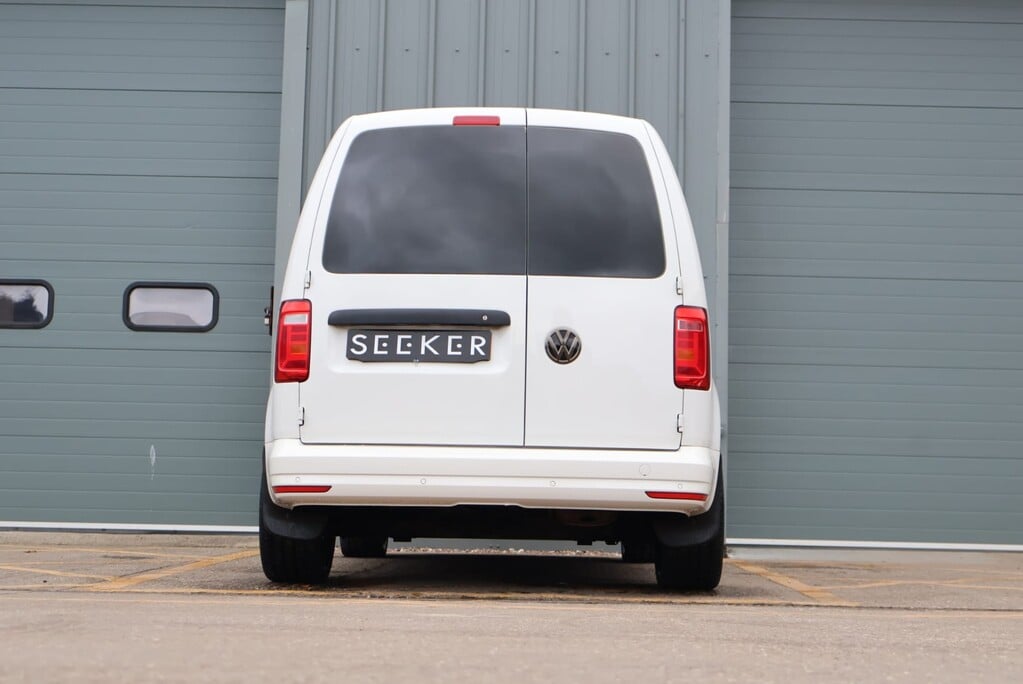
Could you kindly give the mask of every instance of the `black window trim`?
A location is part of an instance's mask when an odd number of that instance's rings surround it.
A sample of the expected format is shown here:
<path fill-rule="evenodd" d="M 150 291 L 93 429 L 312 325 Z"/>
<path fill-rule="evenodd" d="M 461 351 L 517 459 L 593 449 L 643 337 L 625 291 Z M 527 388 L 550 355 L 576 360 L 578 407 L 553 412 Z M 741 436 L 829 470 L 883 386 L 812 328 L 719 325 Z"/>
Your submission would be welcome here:
<path fill-rule="evenodd" d="M 0 285 L 31 286 L 46 288 L 49 297 L 47 311 L 46 315 L 42 321 L 34 323 L 0 322 L 0 329 L 42 329 L 49 325 L 53 318 L 55 307 L 55 293 L 53 287 L 48 281 L 40 279 L 24 278 L 13 278 L 9 279 L 0 279 Z"/>
<path fill-rule="evenodd" d="M 217 324 L 219 320 L 219 304 L 220 296 L 218 291 L 212 284 L 204 282 L 136 281 L 129 284 L 123 293 L 122 314 L 122 320 L 127 328 L 134 331 L 143 332 L 203 333 L 212 330 Z M 188 327 L 176 326 L 138 325 L 130 321 L 129 312 L 130 294 L 137 288 L 181 289 L 201 289 L 209 291 L 213 296 L 212 313 L 210 322 L 205 326 L 192 326 Z"/>

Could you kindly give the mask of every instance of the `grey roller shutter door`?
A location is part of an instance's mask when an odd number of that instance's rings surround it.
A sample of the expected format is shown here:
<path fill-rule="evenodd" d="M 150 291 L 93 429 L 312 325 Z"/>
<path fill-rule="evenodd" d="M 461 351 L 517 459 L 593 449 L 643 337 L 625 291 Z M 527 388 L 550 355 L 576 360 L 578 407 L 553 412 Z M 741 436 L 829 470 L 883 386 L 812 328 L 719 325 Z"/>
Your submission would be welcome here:
<path fill-rule="evenodd" d="M 777 2 L 742 0 L 733 3 L 729 511 L 730 537 L 1003 544 L 1023 544 L 1023 5 L 1012 1 Z"/>
<path fill-rule="evenodd" d="M 270 343 L 260 316 L 272 280 L 284 1 L 175 2 L 0 4 L 0 278 L 44 278 L 54 286 L 56 303 L 53 323 L 41 330 L 0 330 L 0 521 L 204 525 L 252 525 L 258 480 Z M 220 294 L 219 323 L 208 333 L 134 332 L 122 323 L 122 295 L 133 281 L 198 281 L 212 284 Z"/>

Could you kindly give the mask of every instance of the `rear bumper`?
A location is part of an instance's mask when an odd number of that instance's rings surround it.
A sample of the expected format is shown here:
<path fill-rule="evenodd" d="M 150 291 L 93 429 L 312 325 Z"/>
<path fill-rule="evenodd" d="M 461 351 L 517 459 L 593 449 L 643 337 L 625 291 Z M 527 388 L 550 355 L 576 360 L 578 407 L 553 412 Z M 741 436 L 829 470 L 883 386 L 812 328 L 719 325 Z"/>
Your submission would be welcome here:
<path fill-rule="evenodd" d="M 305 505 L 328 506 L 414 506 L 509 505 L 530 508 L 629 511 L 662 511 L 698 515 L 707 511 L 714 499 L 720 453 L 704 447 L 683 447 L 676 451 L 642 451 L 559 449 L 350 445 L 306 445 L 297 440 L 279 440 L 265 444 L 269 488 L 284 486 L 313 486 L 330 487 L 323 493 L 276 492 L 271 496 L 276 505 L 288 508 Z M 694 499 L 652 498 L 646 492 L 694 495 Z"/>

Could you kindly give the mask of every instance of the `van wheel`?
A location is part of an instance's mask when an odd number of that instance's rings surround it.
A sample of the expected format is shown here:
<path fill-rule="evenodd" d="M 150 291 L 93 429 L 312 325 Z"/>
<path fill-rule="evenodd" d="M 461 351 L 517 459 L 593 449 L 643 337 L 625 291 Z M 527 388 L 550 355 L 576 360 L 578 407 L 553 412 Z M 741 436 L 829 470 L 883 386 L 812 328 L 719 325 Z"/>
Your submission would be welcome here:
<path fill-rule="evenodd" d="M 722 572 L 724 549 L 724 534 L 716 534 L 713 539 L 703 544 L 685 547 L 671 548 L 658 544 L 655 566 L 657 585 L 663 589 L 689 591 L 708 591 L 718 587 Z"/>
<path fill-rule="evenodd" d="M 341 551 L 344 556 L 350 558 L 381 558 L 386 556 L 388 545 L 388 537 L 347 537 L 341 536 L 340 541 Z"/>
<path fill-rule="evenodd" d="M 275 534 L 264 523 L 263 509 L 267 506 L 275 506 L 269 497 L 264 474 L 260 499 L 259 541 L 262 568 L 265 575 L 271 582 L 294 584 L 323 584 L 329 576 L 333 560 L 335 539 L 333 535 L 325 535 L 309 540 L 296 539 Z"/>
<path fill-rule="evenodd" d="M 719 585 L 722 572 L 725 541 L 724 516 L 720 515 L 720 523 L 712 538 L 705 543 L 680 547 L 669 547 L 657 541 L 655 546 L 656 556 L 654 560 L 657 584 L 664 589 L 680 591 L 707 591 L 715 589 Z M 719 507 L 722 512 L 724 507 L 724 490 L 720 468 L 715 497 L 712 507 Z"/>

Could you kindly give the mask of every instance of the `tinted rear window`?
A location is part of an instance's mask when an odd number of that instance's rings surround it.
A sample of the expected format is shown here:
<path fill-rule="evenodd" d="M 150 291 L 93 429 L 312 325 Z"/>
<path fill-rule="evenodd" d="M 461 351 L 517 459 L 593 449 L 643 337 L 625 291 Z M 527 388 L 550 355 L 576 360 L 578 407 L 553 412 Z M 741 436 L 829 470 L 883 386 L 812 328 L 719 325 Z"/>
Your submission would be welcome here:
<path fill-rule="evenodd" d="M 359 135 L 353 142 L 342 168 L 330 213 L 323 255 L 323 267 L 334 273 L 525 274 L 547 275 L 657 278 L 665 269 L 662 228 L 655 194 L 643 151 L 636 140 L 626 135 L 576 129 L 555 128 L 422 126 L 374 130 Z"/>
<path fill-rule="evenodd" d="M 665 266 L 662 226 L 649 170 L 641 147 L 633 137 L 612 133 L 572 129 L 529 127 L 528 132 L 528 169 L 529 273 L 537 275 L 656 277 L 663 273 Z"/>
<path fill-rule="evenodd" d="M 474 127 L 432 126 L 383 129 L 362 133 L 353 142 L 342 169 L 330 213 L 323 255 L 324 269 L 337 273 L 458 273 L 523 274 L 525 270 L 525 130 L 521 127 Z"/>

